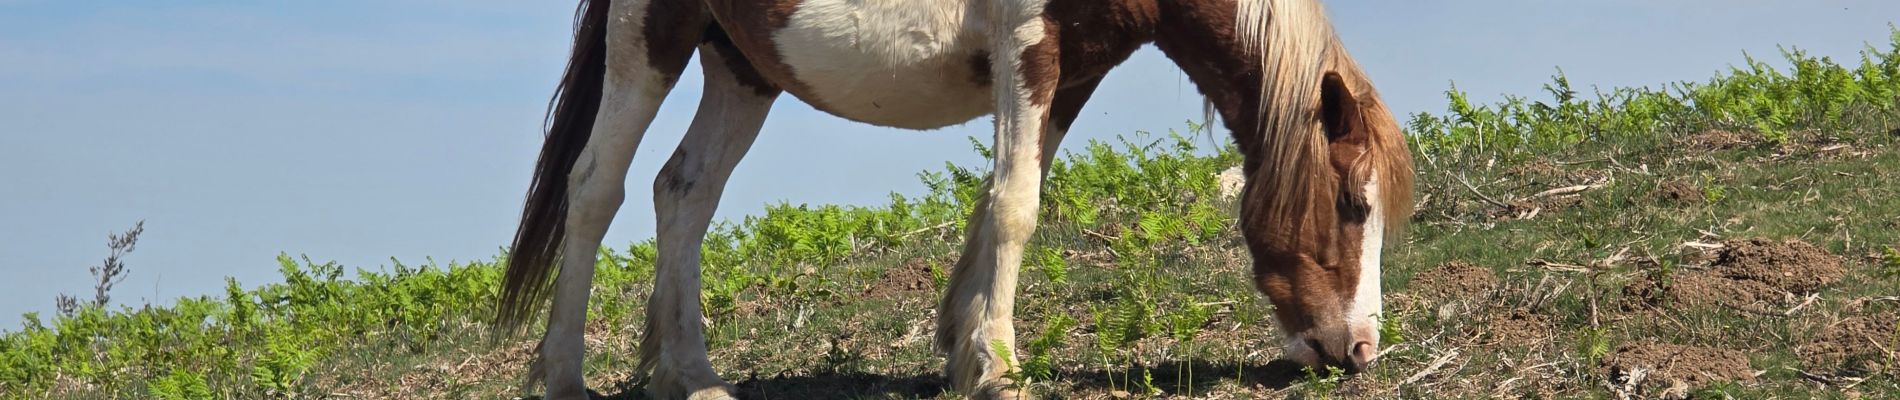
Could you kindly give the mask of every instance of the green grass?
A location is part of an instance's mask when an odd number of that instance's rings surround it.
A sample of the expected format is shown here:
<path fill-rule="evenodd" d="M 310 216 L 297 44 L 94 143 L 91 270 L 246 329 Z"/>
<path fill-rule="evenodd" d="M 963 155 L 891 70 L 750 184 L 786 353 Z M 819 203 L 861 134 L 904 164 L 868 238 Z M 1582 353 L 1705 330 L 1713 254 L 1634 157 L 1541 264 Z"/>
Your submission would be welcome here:
<path fill-rule="evenodd" d="M 1322 378 L 1276 362 L 1281 338 L 1271 323 L 1271 305 L 1247 283 L 1248 257 L 1231 222 L 1235 205 L 1219 196 L 1215 174 L 1239 161 L 1232 149 L 1195 147 L 1200 125 L 1164 135 L 1134 134 L 1113 143 L 1087 143 L 1057 162 L 1043 193 L 1043 225 L 1031 243 L 1018 298 L 1019 374 L 1035 392 L 1057 398 L 1128 396 L 1495 397 L 1614 398 L 1602 360 L 1621 345 L 1653 341 L 1742 351 L 1759 378 L 1692 388 L 1697 394 L 1742 397 L 1900 397 L 1900 345 L 1865 355 L 1885 370 L 1857 371 L 1809 358 L 1801 348 L 1843 318 L 1900 314 L 1900 212 L 1900 150 L 1900 34 L 1850 67 L 1787 50 L 1792 69 L 1776 70 L 1754 60 L 1705 82 L 1606 90 L 1586 99 L 1559 73 L 1545 89 L 1548 101 L 1511 97 L 1498 104 L 1473 104 L 1453 89 L 1444 115 L 1422 114 L 1409 118 L 1421 204 L 1405 240 L 1387 254 L 1387 352 L 1369 373 L 1349 378 Z M 27 315 L 25 326 L 0 336 L 0 398 L 497 398 L 515 395 L 537 332 L 514 338 L 488 338 L 480 323 L 490 316 L 500 261 L 404 266 L 349 273 L 340 265 L 284 256 L 279 263 L 285 282 L 249 287 L 230 280 L 225 294 L 183 299 L 171 306 L 80 310 L 71 315 Z M 708 339 L 716 369 L 749 393 L 768 398 L 952 398 L 938 376 L 943 361 L 929 350 L 935 306 L 984 175 L 983 167 L 949 166 L 919 175 L 931 190 L 877 206 L 773 205 L 764 214 L 717 225 L 703 246 Z M 1708 267 L 1687 244 L 1754 237 L 1804 240 L 1846 260 L 1848 276 L 1796 311 L 1775 316 L 1720 306 L 1664 305 L 1653 313 L 1624 310 L 1625 286 L 1649 276 L 1665 282 Z M 641 398 L 628 373 L 657 252 L 648 241 L 602 249 L 589 324 L 589 385 L 612 397 Z M 1498 290 L 1464 299 L 1425 299 L 1412 279 L 1450 260 L 1486 267 L 1499 274 Z M 1495 318 L 1520 309 L 1549 325 L 1532 336 L 1500 336 L 1512 322 Z M 1540 191 L 1589 184 L 1574 194 L 1537 197 Z M 1689 187 L 1687 201 L 1664 195 L 1673 186 Z M 913 289 L 889 289 L 909 279 L 928 283 Z"/>

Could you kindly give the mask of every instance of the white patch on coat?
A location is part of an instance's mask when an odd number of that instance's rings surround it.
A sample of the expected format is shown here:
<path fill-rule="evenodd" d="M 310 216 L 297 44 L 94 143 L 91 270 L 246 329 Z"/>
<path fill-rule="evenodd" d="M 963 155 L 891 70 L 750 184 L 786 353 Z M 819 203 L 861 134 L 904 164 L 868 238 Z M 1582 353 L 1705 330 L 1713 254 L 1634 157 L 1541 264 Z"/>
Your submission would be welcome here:
<path fill-rule="evenodd" d="M 824 111 L 847 119 L 879 125 L 913 129 L 933 129 L 962 123 L 991 112 L 995 104 L 990 87 L 976 84 L 981 65 L 974 62 L 986 49 L 988 23 L 982 0 L 881 1 L 851 0 L 803 0 L 790 17 L 786 27 L 772 37 L 782 60 L 810 93 L 796 93 Z"/>
<path fill-rule="evenodd" d="M 1370 209 L 1366 220 L 1363 225 L 1359 262 L 1359 277 L 1351 303 L 1348 308 L 1348 327 L 1354 331 L 1355 339 L 1364 340 L 1358 337 L 1369 330 L 1371 338 L 1369 342 L 1378 343 L 1378 322 L 1382 308 L 1381 275 L 1381 260 L 1383 240 L 1385 233 L 1384 214 L 1380 207 L 1378 177 L 1375 172 L 1369 179 L 1364 188 L 1365 198 L 1373 200 L 1368 202 Z"/>

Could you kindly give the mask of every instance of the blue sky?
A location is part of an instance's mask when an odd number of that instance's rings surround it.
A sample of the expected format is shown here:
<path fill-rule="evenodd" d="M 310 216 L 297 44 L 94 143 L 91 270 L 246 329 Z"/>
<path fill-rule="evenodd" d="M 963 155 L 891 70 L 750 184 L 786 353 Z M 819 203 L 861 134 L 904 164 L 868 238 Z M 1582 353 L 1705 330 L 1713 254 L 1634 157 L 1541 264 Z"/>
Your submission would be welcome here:
<path fill-rule="evenodd" d="M 50 310 L 55 294 L 91 292 L 86 268 L 103 258 L 105 236 L 144 218 L 147 231 L 127 262 L 133 273 L 115 292 L 116 304 L 141 304 L 218 291 L 227 275 L 250 287 L 278 279 L 274 259 L 280 252 L 367 269 L 383 268 L 393 257 L 409 264 L 490 258 L 507 244 L 538 147 L 542 108 L 566 58 L 572 9 L 571 3 L 477 0 L 272 2 L 240 1 L 89 2 L 48 0 L 0 0 L 0 256 L 0 329 L 14 329 L 22 312 Z M 1334 2 L 1330 8 L 1342 36 L 1398 113 L 1443 110 L 1443 92 L 1452 81 L 1481 101 L 1509 94 L 1535 96 L 1558 66 L 1579 86 L 1639 86 L 1705 78 L 1741 60 L 1742 50 L 1772 60 L 1779 43 L 1850 61 L 1869 42 L 1883 47 L 1900 5 L 1892 1 L 1624 0 L 1581 2 L 1474 0 L 1453 2 Z M 916 172 L 975 160 L 965 137 L 989 138 L 989 119 L 925 133 L 855 124 L 819 113 L 787 96 L 777 104 L 761 138 L 735 175 L 720 208 L 720 219 L 756 213 L 768 202 L 869 204 L 883 202 L 891 192 L 919 193 Z M 1151 47 L 1109 76 L 1064 147 L 1141 130 L 1163 133 L 1199 116 L 1199 97 L 1181 74 Z M 638 152 L 627 201 L 607 238 L 616 247 L 652 236 L 654 219 L 646 187 L 689 123 L 700 83 L 694 67 L 669 99 Z"/>

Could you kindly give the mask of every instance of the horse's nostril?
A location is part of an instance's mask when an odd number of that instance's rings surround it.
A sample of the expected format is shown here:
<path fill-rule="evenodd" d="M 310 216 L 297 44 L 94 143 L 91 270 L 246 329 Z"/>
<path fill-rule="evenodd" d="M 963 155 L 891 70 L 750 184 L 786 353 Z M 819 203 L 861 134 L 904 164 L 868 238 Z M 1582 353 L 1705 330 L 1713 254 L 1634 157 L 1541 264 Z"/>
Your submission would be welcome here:
<path fill-rule="evenodd" d="M 1369 342 L 1356 342 L 1348 356 L 1348 371 L 1355 373 L 1365 370 L 1377 355 L 1376 345 Z"/>
<path fill-rule="evenodd" d="M 1357 342 L 1352 350 L 1351 355 L 1355 360 L 1365 360 L 1369 361 L 1377 356 L 1376 346 L 1369 342 L 1365 342 Z"/>

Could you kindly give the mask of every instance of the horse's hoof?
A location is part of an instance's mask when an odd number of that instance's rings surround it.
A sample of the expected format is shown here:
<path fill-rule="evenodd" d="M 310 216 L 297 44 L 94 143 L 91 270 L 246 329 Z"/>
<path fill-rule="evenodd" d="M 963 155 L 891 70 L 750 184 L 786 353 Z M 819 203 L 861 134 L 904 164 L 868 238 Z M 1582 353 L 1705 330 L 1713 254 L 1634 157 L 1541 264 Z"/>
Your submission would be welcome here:
<path fill-rule="evenodd" d="M 981 400 L 1031 400 L 1035 398 L 1024 388 L 1017 387 L 1013 382 L 1007 379 L 1000 379 L 983 385 L 974 393 L 972 394 L 971 398 Z"/>
<path fill-rule="evenodd" d="M 669 371 L 664 366 L 653 375 L 647 386 L 648 393 L 655 399 L 718 400 L 737 400 L 736 388 L 725 382 L 709 368 L 690 368 L 686 371 L 674 370 Z"/>
<path fill-rule="evenodd" d="M 737 396 L 729 385 L 723 385 L 717 387 L 702 389 L 693 393 L 687 397 L 690 400 L 737 400 Z"/>

